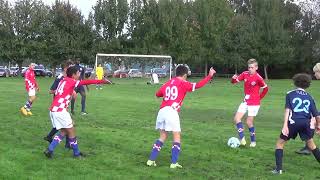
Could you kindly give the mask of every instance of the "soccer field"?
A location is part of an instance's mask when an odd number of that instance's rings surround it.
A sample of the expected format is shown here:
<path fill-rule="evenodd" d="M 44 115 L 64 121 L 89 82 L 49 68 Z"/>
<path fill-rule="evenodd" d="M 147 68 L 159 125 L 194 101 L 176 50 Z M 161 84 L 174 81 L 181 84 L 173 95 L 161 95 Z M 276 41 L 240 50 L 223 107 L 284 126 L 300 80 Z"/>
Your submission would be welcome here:
<path fill-rule="evenodd" d="M 154 130 L 156 116 L 161 100 L 156 98 L 154 94 L 160 86 L 146 85 L 146 81 L 125 79 L 117 80 L 117 84 L 104 86 L 102 90 L 97 90 L 92 85 L 87 96 L 87 110 L 89 114 L 85 116 L 80 116 L 80 95 L 77 100 L 75 120 L 80 150 L 87 154 L 86 159 L 73 159 L 72 152 L 64 149 L 64 143 L 60 144 L 55 151 L 54 158 L 49 160 L 44 156 L 43 152 L 49 144 L 42 139 L 52 127 L 48 114 L 48 110 L 52 97 L 47 92 L 54 79 L 48 78 L 38 79 L 41 90 L 36 101 L 33 106 L 33 116 L 25 117 L 20 114 L 19 109 L 25 103 L 26 97 L 23 78 L 0 78 L 0 110 L 1 114 L 0 123 L 0 179 L 174 179 L 274 179 L 315 179 L 320 178 L 320 166 L 313 156 L 305 156 L 297 155 L 294 151 L 304 145 L 299 138 L 294 141 L 290 141 L 285 148 L 283 167 L 285 171 L 283 175 L 275 176 L 270 173 L 274 166 L 274 147 L 283 123 L 284 101 L 286 92 L 294 88 L 290 80 L 272 80 L 267 82 L 270 88 L 269 92 L 263 101 L 258 115 L 255 121 L 257 140 L 257 148 L 248 147 L 233 149 L 229 148 L 226 143 L 229 137 L 238 136 L 233 123 L 233 115 L 243 98 L 243 84 L 233 85 L 226 79 L 218 79 L 199 90 L 186 96 L 181 112 L 182 142 L 179 163 L 183 165 L 183 169 L 170 170 L 171 138 L 164 145 L 157 160 L 158 167 L 147 167 L 146 163 L 153 143 L 158 136 L 158 132 Z M 320 81 L 313 81 L 309 90 L 320 108 Z M 245 129 L 247 141 L 249 141 L 249 131 Z M 316 144 L 320 145 L 319 137 L 315 137 Z"/>

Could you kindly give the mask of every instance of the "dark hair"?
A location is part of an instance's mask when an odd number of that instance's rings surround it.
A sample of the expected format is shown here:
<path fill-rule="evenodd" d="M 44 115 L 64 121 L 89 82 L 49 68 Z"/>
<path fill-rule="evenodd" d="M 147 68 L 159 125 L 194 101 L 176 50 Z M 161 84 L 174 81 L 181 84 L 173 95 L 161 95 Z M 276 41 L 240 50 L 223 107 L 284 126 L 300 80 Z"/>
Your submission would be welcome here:
<path fill-rule="evenodd" d="M 66 73 L 67 75 L 67 77 L 72 78 L 72 76 L 78 72 L 78 68 L 74 66 L 72 66 L 68 68 Z"/>
<path fill-rule="evenodd" d="M 182 77 L 183 76 L 186 74 L 188 74 L 188 68 L 187 67 L 183 65 L 179 65 L 178 67 L 177 65 L 176 72 L 176 76 Z"/>
<path fill-rule="evenodd" d="M 310 86 L 312 78 L 311 77 L 311 76 L 305 73 L 300 73 L 295 75 L 294 75 L 292 79 L 293 79 L 294 83 L 295 86 L 299 88 L 306 89 Z"/>
<path fill-rule="evenodd" d="M 75 63 L 70 59 L 69 59 L 67 60 L 63 63 L 63 68 L 68 68 Z"/>

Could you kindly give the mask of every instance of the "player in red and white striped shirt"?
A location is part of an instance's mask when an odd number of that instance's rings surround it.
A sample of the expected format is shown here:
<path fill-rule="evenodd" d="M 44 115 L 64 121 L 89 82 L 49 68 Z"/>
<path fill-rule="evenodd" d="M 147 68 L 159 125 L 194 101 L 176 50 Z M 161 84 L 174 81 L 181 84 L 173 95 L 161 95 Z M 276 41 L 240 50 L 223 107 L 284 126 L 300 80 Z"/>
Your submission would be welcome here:
<path fill-rule="evenodd" d="M 27 100 L 25 105 L 20 109 L 21 113 L 26 116 L 28 115 L 32 115 L 31 109 L 32 107 L 32 105 L 36 98 L 36 91 L 39 91 L 39 88 L 35 78 L 34 67 L 35 69 L 35 63 L 31 63 L 29 66 L 28 70 L 25 73 L 25 84 L 26 90 L 28 93 L 28 100 Z"/>
<path fill-rule="evenodd" d="M 159 153 L 163 144 L 167 138 L 168 132 L 172 132 L 173 134 L 172 156 L 170 168 L 181 168 L 182 166 L 177 162 L 180 151 L 180 132 L 181 132 L 179 115 L 180 109 L 183 103 L 183 100 L 187 92 L 192 92 L 197 89 L 202 87 L 209 82 L 215 73 L 215 69 L 211 68 L 208 76 L 203 79 L 197 83 L 193 83 L 186 81 L 188 72 L 188 67 L 181 65 L 176 68 L 176 77 L 171 79 L 167 82 L 160 88 L 156 94 L 157 97 L 163 97 L 163 100 L 159 110 L 156 122 L 156 129 L 160 129 L 160 138 L 154 143 L 153 148 L 148 161 L 147 162 L 147 166 L 156 166 L 155 160 Z"/>
<path fill-rule="evenodd" d="M 239 138 L 242 146 L 246 145 L 246 141 L 244 135 L 244 128 L 241 121 L 242 117 L 248 112 L 247 120 L 247 124 L 249 129 L 250 135 L 251 140 L 250 147 L 255 147 L 256 145 L 255 133 L 255 129 L 253 124 L 254 118 L 258 113 L 260 106 L 260 102 L 268 92 L 268 87 L 261 76 L 257 72 L 258 66 L 258 62 L 254 59 L 248 59 L 248 71 L 245 71 L 239 75 L 233 75 L 231 83 L 235 84 L 241 81 L 244 81 L 244 97 L 243 101 L 240 105 L 234 119 L 239 134 Z M 260 93 L 261 88 L 264 90 Z"/>
<path fill-rule="evenodd" d="M 73 122 L 69 113 L 67 110 L 69 104 L 75 87 L 82 85 L 96 84 L 100 84 L 111 83 L 110 81 L 106 80 L 83 80 L 79 81 L 80 73 L 78 69 L 74 66 L 67 68 L 67 77 L 61 80 L 55 92 L 55 96 L 50 108 L 49 107 L 50 112 L 50 116 L 53 126 L 58 130 L 60 130 L 60 134 L 56 135 L 46 151 L 44 153 L 48 158 L 52 158 L 53 152 L 55 148 L 63 139 L 68 134 L 70 146 L 73 150 L 74 157 L 81 157 L 83 154 L 79 150 L 76 137 L 75 130 L 73 126 Z"/>

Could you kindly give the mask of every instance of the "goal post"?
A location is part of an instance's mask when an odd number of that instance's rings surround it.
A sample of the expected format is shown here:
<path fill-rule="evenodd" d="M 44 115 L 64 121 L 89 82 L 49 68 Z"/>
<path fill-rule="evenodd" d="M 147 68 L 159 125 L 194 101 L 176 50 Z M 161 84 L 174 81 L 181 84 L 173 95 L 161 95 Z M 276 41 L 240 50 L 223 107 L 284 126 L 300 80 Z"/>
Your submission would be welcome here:
<path fill-rule="evenodd" d="M 95 69 L 99 64 L 103 67 L 105 76 L 116 78 L 151 78 L 153 74 L 157 74 L 160 79 L 171 79 L 172 75 L 172 57 L 167 55 L 150 55 L 128 54 L 109 54 L 97 53 L 96 56 L 94 68 L 92 73 L 95 77 Z"/>

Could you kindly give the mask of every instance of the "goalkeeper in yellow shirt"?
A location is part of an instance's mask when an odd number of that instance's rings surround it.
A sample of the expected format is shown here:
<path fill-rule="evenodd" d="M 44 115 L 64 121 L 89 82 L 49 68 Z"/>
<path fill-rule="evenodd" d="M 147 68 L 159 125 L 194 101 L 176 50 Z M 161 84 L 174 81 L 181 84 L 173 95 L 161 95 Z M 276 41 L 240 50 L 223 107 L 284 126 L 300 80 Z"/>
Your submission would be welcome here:
<path fill-rule="evenodd" d="M 100 63 L 97 68 L 96 66 L 96 79 L 98 80 L 102 80 L 104 76 L 104 71 L 102 66 L 101 65 Z M 96 89 L 102 89 L 102 86 L 99 84 L 97 84 L 96 87 Z"/>

